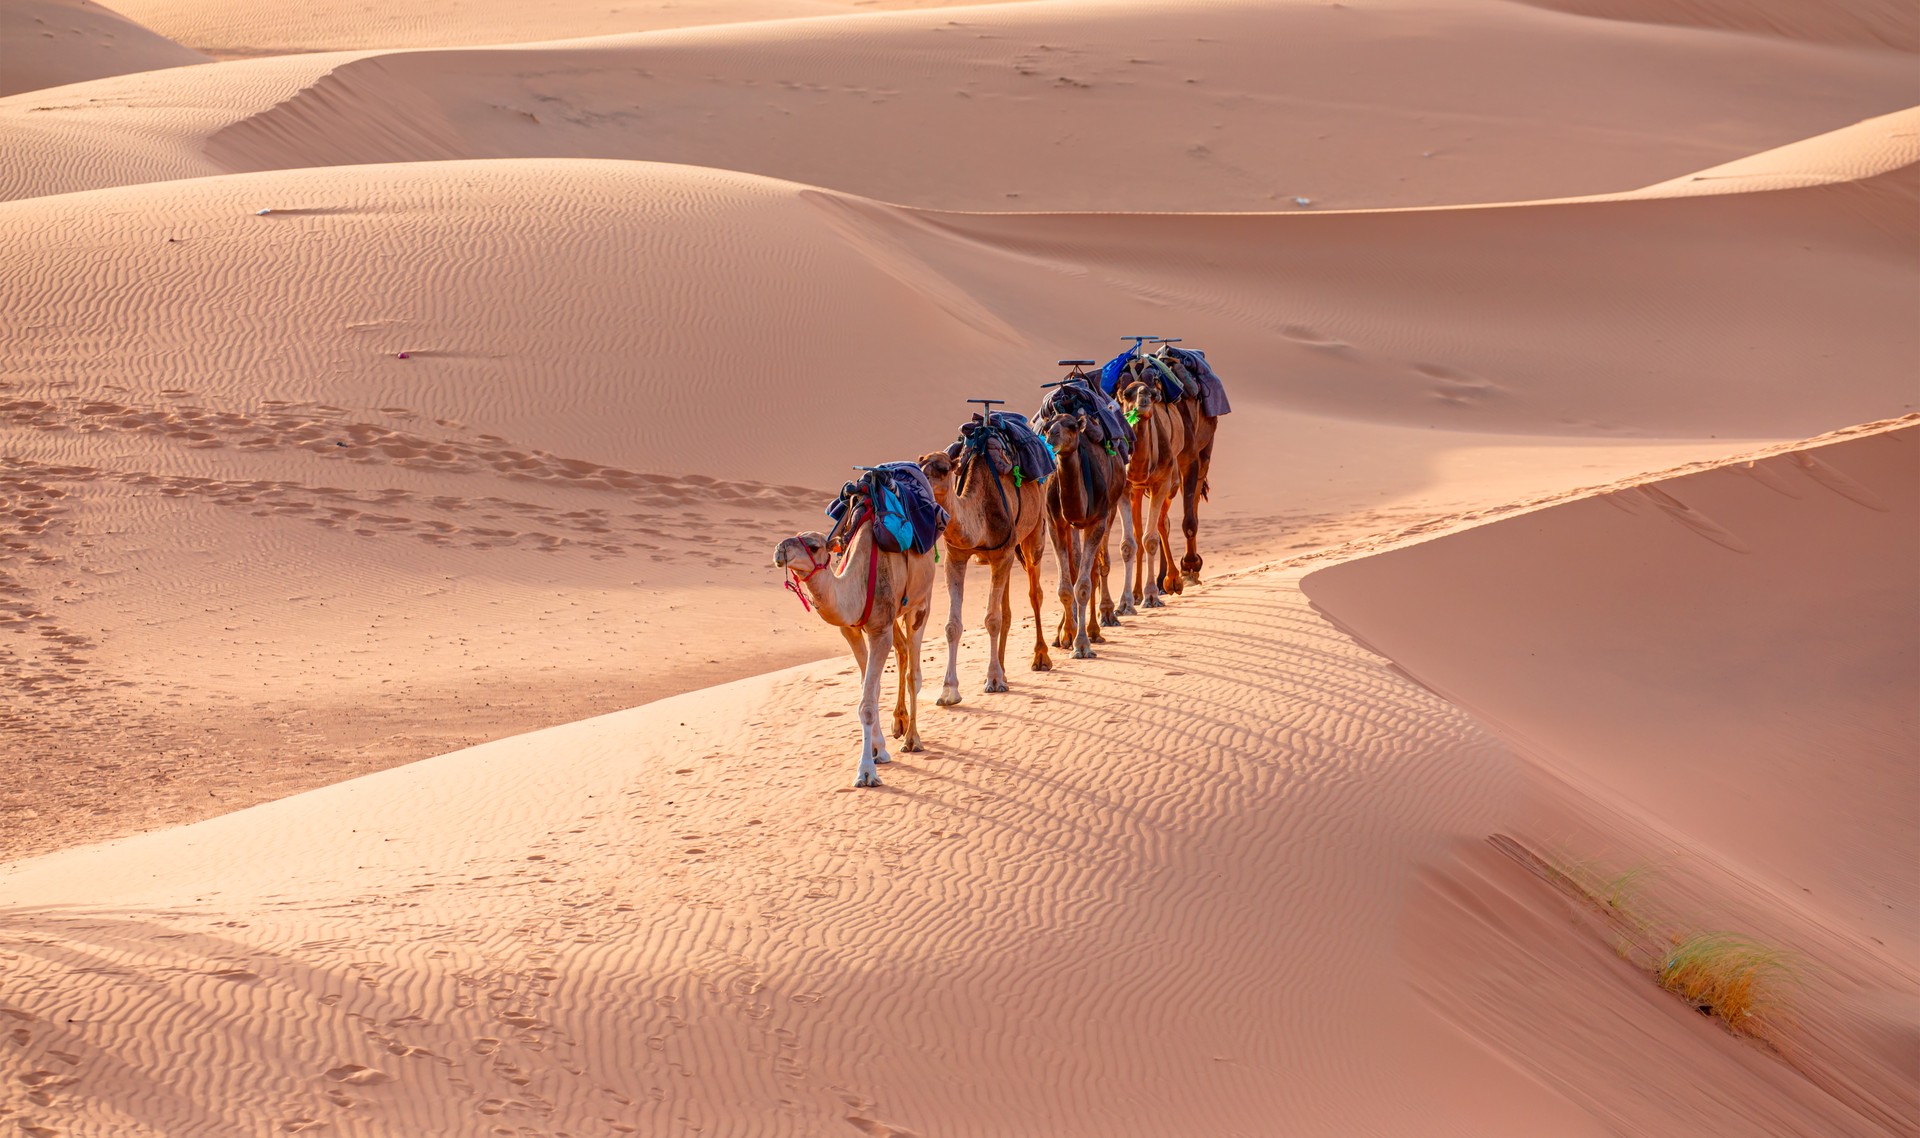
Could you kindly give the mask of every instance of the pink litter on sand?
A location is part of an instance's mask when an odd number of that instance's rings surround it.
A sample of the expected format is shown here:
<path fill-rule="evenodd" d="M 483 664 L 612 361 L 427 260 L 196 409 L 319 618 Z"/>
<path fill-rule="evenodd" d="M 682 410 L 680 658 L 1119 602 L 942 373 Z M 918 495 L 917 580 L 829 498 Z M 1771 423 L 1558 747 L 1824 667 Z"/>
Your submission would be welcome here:
<path fill-rule="evenodd" d="M 402 359 L 406 359 L 410 358 L 410 353 L 406 352 L 399 352 L 397 358 Z"/>

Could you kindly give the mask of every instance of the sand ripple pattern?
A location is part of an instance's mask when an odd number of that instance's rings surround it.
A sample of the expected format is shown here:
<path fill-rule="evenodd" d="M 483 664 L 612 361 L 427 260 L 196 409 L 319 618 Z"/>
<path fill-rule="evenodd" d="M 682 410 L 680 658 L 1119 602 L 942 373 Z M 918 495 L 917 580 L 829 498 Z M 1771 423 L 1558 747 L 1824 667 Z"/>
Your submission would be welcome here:
<path fill-rule="evenodd" d="M 1371 1086 L 1363 1127 L 1417 1114 L 1422 1094 L 1371 1054 L 1381 1018 L 1425 1016 L 1382 990 L 1404 865 L 1477 828 L 1511 785 L 1510 759 L 1470 721 L 1327 628 L 1283 573 L 1265 572 L 1207 587 L 1179 608 L 1133 622 L 1096 663 L 1034 677 L 1011 694 L 930 716 L 931 751 L 897 761 L 884 792 L 839 791 L 851 745 L 852 670 L 820 664 L 449 756 L 316 792 L 334 805 L 291 800 L 120 845 L 24 863 L 0 883 L 0 947 L 15 963 L 7 1001 L 26 1035 L 17 1056 L 60 1076 L 19 1117 L 77 1135 L 134 1123 L 155 1132 L 538 1133 L 1142 1134 L 1260 1129 L 1280 1110 L 1317 1132 L 1356 1125 L 1352 1103 L 1313 1096 L 1314 1070 Z M 114 858 L 146 859 L 141 886 L 48 910 L 64 856 L 98 874 Z M 194 833 L 271 836 L 271 861 L 247 868 L 175 845 L 155 859 L 138 849 Z M 196 899 L 217 875 L 219 901 Z"/>

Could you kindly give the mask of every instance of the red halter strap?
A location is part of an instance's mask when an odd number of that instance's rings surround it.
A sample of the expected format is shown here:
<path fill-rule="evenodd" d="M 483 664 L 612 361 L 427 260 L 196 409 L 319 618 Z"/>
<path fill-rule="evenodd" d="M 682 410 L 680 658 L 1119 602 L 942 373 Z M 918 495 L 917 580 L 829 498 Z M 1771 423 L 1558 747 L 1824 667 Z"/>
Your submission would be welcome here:
<path fill-rule="evenodd" d="M 788 569 L 789 579 L 785 584 L 785 588 L 793 593 L 803 606 L 803 611 L 812 612 L 812 607 L 801 586 L 810 581 L 820 571 L 831 565 L 831 554 L 826 562 L 815 561 L 813 551 L 802 542 L 812 569 L 803 576 L 797 569 Z"/>
<path fill-rule="evenodd" d="M 812 612 L 812 608 L 802 586 L 833 562 L 830 554 L 826 562 L 815 561 L 812 549 L 803 543 L 811 568 L 804 576 L 796 569 L 788 569 L 789 579 L 784 586 L 802 602 L 804 611 Z M 870 533 L 871 547 L 866 600 L 860 620 L 850 627 L 864 629 L 870 618 L 877 589 L 877 576 L 880 551 L 876 535 Z M 854 519 L 849 529 L 849 544 L 860 525 L 872 520 L 872 513 L 869 509 Z"/>

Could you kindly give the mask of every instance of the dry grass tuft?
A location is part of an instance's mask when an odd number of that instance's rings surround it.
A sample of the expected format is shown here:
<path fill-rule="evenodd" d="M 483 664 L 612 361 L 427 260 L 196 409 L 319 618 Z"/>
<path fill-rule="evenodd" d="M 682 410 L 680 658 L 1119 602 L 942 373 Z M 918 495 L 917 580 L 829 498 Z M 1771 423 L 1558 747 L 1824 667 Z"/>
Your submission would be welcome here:
<path fill-rule="evenodd" d="M 1763 1035 L 1764 1014 L 1788 970 L 1784 953 L 1748 938 L 1728 933 L 1705 933 L 1680 940 L 1664 960 L 1657 974 L 1662 987 L 1680 996 L 1703 1013 L 1716 1016 L 1733 1031 L 1754 1036 Z"/>

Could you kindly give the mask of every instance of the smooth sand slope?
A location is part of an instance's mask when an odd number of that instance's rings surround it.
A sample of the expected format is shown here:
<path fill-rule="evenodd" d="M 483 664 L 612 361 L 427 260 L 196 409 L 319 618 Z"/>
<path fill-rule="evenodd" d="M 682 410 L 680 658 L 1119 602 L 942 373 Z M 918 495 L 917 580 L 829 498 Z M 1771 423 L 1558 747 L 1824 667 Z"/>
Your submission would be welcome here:
<path fill-rule="evenodd" d="M 1586 858 L 1649 876 L 1620 893 L 1624 907 L 1681 933 L 1743 931 L 1792 953 L 1772 1039 L 1793 1065 L 1889 1133 L 1909 1132 L 1920 1105 L 1912 1078 L 1920 932 L 1920 841 L 1914 811 L 1920 799 L 1920 639 L 1920 419 L 1901 422 L 1654 483 L 1630 487 L 1312 573 L 1302 584 L 1317 607 L 1414 678 L 1494 727 L 1542 767 L 1540 805 L 1526 836 L 1571 867 Z M 1432 904 L 1414 906 L 1410 941 L 1440 1005 L 1532 1066 L 1576 1051 L 1557 1038 L 1575 1025 L 1553 1009 L 1477 1006 L 1465 989 L 1494 978 L 1458 971 L 1459 956 L 1486 951 L 1549 972 L 1551 958 L 1495 915 L 1509 898 L 1478 870 L 1437 887 Z M 1595 1030 L 1584 1046 L 1631 1045 L 1618 1025 Z M 1667 1108 L 1642 1101 L 1638 1134 Z M 1585 1084 L 1596 1100 L 1613 1093 L 1601 1078 Z"/>
<path fill-rule="evenodd" d="M 120 8 L 133 18 L 221 58 L 352 49 L 491 44 L 618 34 L 651 29 L 775 20 L 861 12 L 954 6 L 963 0 L 695 0 L 532 0 L 507 5 L 481 0 L 425 0 L 376 8 L 348 0 L 310 0 L 296 5 L 266 6 L 238 0 L 134 0 Z"/>
<path fill-rule="evenodd" d="M 1490 0 L 1403 0 L 1359 7 L 1229 0 L 1179 5 L 1065 1 L 712 27 L 520 47 L 344 53 L 228 62 L 196 71 L 130 76 L 60 93 L 0 101 L 0 196 L 20 197 L 236 171 L 462 158 L 583 157 L 686 163 L 755 173 L 903 204 L 973 210 L 1274 210 L 1361 208 L 1526 200 L 1632 189 L 1920 103 L 1913 58 L 1902 53 L 1583 19 Z"/>
<path fill-rule="evenodd" d="M 0 4 L 0 96 L 72 84 L 103 77 L 169 68 L 208 61 L 208 56 L 159 35 L 90 0 L 7 0 Z"/>
<path fill-rule="evenodd" d="M 1897 120 L 1876 120 L 1814 144 L 1837 181 L 1788 189 L 1492 209 L 1314 216 L 932 215 L 736 173 L 632 163 L 543 160 L 415 164 L 232 176 L 18 202 L 0 209 L 9 244 L 6 302 L 21 322 L 6 365 L 7 487 L 23 524 L 7 550 L 9 729 L 40 773 L 8 799 L 18 850 L 74 833 L 106 833 L 260 800 L 275 792 L 837 651 L 762 569 L 771 537 L 806 526 L 850 462 L 913 456 L 945 444 L 967 395 L 1031 400 L 1052 356 L 1097 350 L 1117 326 L 1179 332 L 1214 349 L 1236 386 L 1228 432 L 1269 445 L 1221 448 L 1207 540 L 1218 565 L 1663 466 L 1728 444 L 1649 448 L 1641 435 L 1779 435 L 1910 406 L 1899 361 L 1912 355 L 1913 263 L 1891 221 L 1909 199 Z M 96 784 L 131 760 L 147 774 L 102 802 Z M 1569 449 L 1540 447 L 1555 432 L 1614 438 Z M 1716 345 L 1752 345 L 1733 362 Z"/>
<path fill-rule="evenodd" d="M 458 1133 L 1111 1134 L 1288 1133 L 1567 1134 L 1887 1134 L 1902 1126 L 1901 1041 L 1875 1034 L 1871 1015 L 1916 993 L 1911 968 L 1867 942 L 1857 895 L 1785 894 L 1767 931 L 1806 952 L 1794 998 L 1809 1001 L 1779 1055 L 1738 1039 L 1656 988 L 1575 924 L 1552 892 L 1512 866 L 1481 883 L 1493 899 L 1454 901 L 1484 835 L 1559 825 L 1536 784 L 1555 775 L 1632 772 L 1641 755 L 1533 753 L 1532 761 L 1326 624 L 1299 592 L 1298 572 L 1275 568 L 1220 581 L 1131 626 L 1098 662 L 1023 682 L 1018 693 L 930 715 L 929 752 L 896 762 L 882 791 L 846 790 L 851 668 L 814 664 L 400 768 L 180 829 L 17 863 L 0 874 L 14 977 L 6 1003 L 31 1092 L 15 1116 L 64 1133 Z M 1612 517 L 1610 557 L 1660 568 L 1685 597 L 1734 581 L 1797 580 L 1806 556 L 1795 536 L 1829 540 L 1840 563 L 1912 528 L 1912 430 L 1675 480 L 1618 493 L 1701 502 L 1750 546 L 1743 555 L 1650 507 L 1632 515 L 1592 498 L 1316 574 L 1318 601 L 1364 620 L 1377 566 L 1408 586 L 1435 556 L 1492 577 L 1520 560 L 1594 556 L 1587 514 Z M 1693 830 L 1686 781 L 1612 803 L 1665 821 L 1659 851 L 1724 858 L 1711 825 Z M 1773 594 L 1768 628 L 1784 636 L 1821 612 L 1834 581 Z M 1589 588 L 1651 631 L 1663 622 L 1632 599 L 1674 595 L 1611 580 Z M 1557 674 L 1577 686 L 1595 660 L 1569 652 L 1499 676 Z M 1752 791 L 1838 805 L 1832 784 Z M 1491 630 L 1532 610 L 1521 592 L 1514 613 L 1482 600 Z M 1836 1054 L 1851 1056 L 1839 1093 L 1822 1086 Z M 1892 739 L 1839 759 L 1885 763 Z M 1507 937 L 1497 962 L 1477 955 L 1491 934 Z M 1746 507 L 1707 499 L 1727 479 Z M 1741 758 L 1725 750 L 1700 760 L 1723 771 Z M 1710 734 L 1727 709 L 1689 719 Z"/>

